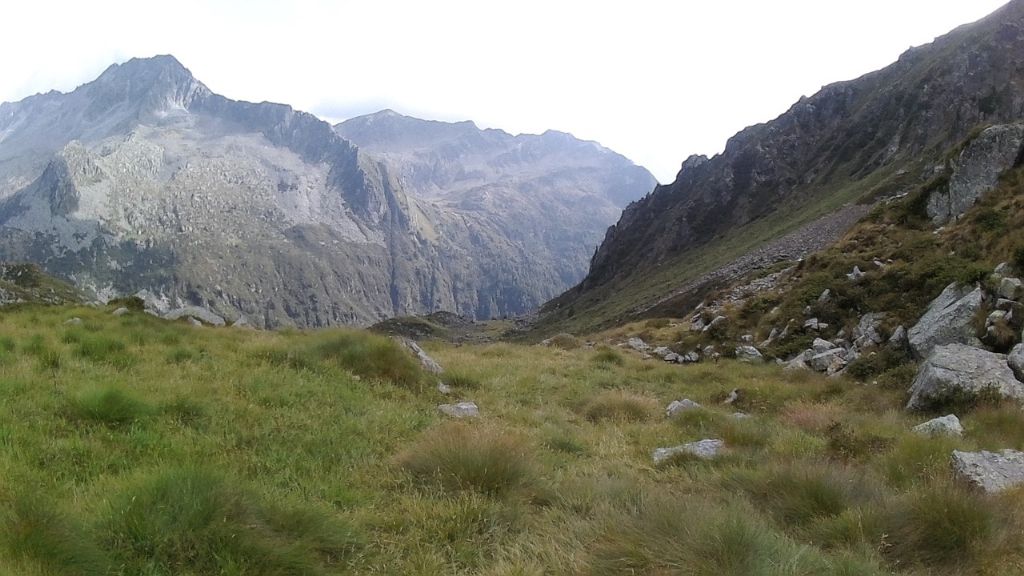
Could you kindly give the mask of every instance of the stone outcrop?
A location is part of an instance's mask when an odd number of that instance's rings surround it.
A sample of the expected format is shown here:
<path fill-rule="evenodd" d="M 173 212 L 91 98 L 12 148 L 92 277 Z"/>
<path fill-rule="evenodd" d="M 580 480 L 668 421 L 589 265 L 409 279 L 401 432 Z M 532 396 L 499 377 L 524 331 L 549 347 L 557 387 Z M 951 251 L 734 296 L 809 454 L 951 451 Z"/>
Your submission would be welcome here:
<path fill-rule="evenodd" d="M 927 214 L 935 225 L 941 225 L 959 217 L 975 204 L 980 197 L 995 187 L 1001 174 L 1016 165 L 1020 158 L 1024 139 L 1024 124 L 1009 124 L 989 127 L 978 135 L 961 153 L 957 159 L 948 186 L 936 190 L 929 196 L 927 204 Z"/>
<path fill-rule="evenodd" d="M 968 401 L 987 395 L 1020 401 L 1024 399 L 1024 384 L 1017 380 L 1007 363 L 1007 356 L 960 344 L 952 344 L 937 347 L 923 363 L 911 387 L 907 408 L 912 410 L 927 409 L 932 406 Z"/>
<path fill-rule="evenodd" d="M 683 455 L 695 457 L 704 460 L 714 459 L 724 450 L 725 444 L 722 440 L 716 439 L 705 439 L 698 441 L 678 446 L 663 448 L 658 448 L 653 451 L 652 456 L 654 464 L 661 464 L 675 457 Z"/>

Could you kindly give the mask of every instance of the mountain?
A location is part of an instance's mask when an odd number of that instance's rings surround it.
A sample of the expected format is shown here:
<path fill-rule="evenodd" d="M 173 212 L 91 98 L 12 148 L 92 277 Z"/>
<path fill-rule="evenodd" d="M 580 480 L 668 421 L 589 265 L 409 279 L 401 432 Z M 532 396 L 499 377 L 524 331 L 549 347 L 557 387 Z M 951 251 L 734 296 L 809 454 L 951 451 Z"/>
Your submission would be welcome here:
<path fill-rule="evenodd" d="M 940 175 L 947 151 L 986 125 L 1009 123 L 1024 116 L 1024 1 L 1015 0 L 987 18 L 959 28 L 925 46 L 909 49 L 891 66 L 851 81 L 835 83 L 798 102 L 775 120 L 747 128 L 729 140 L 723 152 L 712 158 L 693 156 L 685 161 L 675 180 L 629 206 L 598 248 L 584 281 L 544 307 L 546 325 L 592 328 L 657 311 L 679 313 L 712 285 L 701 280 L 707 274 L 775 239 L 819 223 L 844 206 L 867 206 L 882 197 L 906 194 Z M 835 241 L 856 218 L 839 218 L 843 225 L 831 227 L 828 235 L 810 234 L 781 250 L 777 259 L 795 259 L 813 250 Z M 771 265 L 770 259 L 757 261 L 756 265 Z"/>
<path fill-rule="evenodd" d="M 566 288 L 584 278 L 588 262 L 605 229 L 619 217 L 624 206 L 650 192 L 657 183 L 647 170 L 594 142 L 581 141 L 566 133 L 550 131 L 540 135 L 512 135 L 496 129 L 480 130 L 472 121 L 454 123 L 420 120 L 387 110 L 339 123 L 334 130 L 387 167 L 390 174 L 395 175 L 407 193 L 488 226 L 528 254 L 529 263 L 535 272 L 556 277 Z"/>
<path fill-rule="evenodd" d="M 583 276 L 585 254 L 557 246 L 564 232 L 534 226 L 528 243 L 508 234 L 513 223 L 529 220 L 509 213 L 530 203 L 496 202 L 494 194 L 467 194 L 461 203 L 445 197 L 408 193 L 400 171 L 338 135 L 329 124 L 283 104 L 238 102 L 213 93 L 170 55 L 113 64 L 99 78 L 68 93 L 51 92 L 0 105 L 0 253 L 3 259 L 33 262 L 100 299 L 139 292 L 160 309 L 194 303 L 261 326 L 364 324 L 395 315 L 445 310 L 480 318 L 526 312 Z M 560 197 L 567 230 L 591 228 L 585 237 L 593 247 L 612 217 L 602 222 L 587 211 L 587 192 L 578 189 L 554 190 L 560 168 L 551 160 L 549 198 Z M 567 134 L 531 149 L 539 161 L 548 162 L 547 154 L 577 145 Z M 636 189 L 615 187 L 621 201 L 647 192 L 652 180 L 638 180 Z M 594 152 L 618 167 L 622 157 Z M 579 199 L 576 217 L 568 207 Z"/>

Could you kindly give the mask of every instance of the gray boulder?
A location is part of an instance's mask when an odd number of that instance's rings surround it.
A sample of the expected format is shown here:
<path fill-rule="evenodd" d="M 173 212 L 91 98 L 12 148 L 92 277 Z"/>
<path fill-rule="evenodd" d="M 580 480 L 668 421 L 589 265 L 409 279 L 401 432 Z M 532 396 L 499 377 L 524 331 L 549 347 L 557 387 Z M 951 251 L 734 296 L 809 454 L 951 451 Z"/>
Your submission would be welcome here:
<path fill-rule="evenodd" d="M 438 406 L 438 410 L 447 416 L 458 419 L 469 418 L 476 418 L 480 416 L 478 407 L 475 402 L 461 402 L 453 404 L 442 404 Z"/>
<path fill-rule="evenodd" d="M 120 307 L 115 310 L 111 313 L 115 316 L 122 316 L 126 315 L 130 313 L 129 309 L 125 307 Z"/>
<path fill-rule="evenodd" d="M 655 348 L 650 353 L 660 358 L 665 359 L 673 352 L 667 347 L 662 346 Z"/>
<path fill-rule="evenodd" d="M 886 313 L 868 313 L 861 317 L 858 324 L 853 333 L 854 345 L 860 348 L 882 344 L 884 340 L 880 333 L 880 327 L 886 316 Z"/>
<path fill-rule="evenodd" d="M 963 433 L 963 428 L 957 416 L 952 414 L 933 419 L 913 427 L 912 431 L 918 434 L 926 436 L 961 436 Z"/>
<path fill-rule="evenodd" d="M 866 274 L 858 268 L 860 267 L 856 265 L 850 273 L 846 274 L 847 278 L 852 281 L 856 282 L 862 279 Z"/>
<path fill-rule="evenodd" d="M 705 333 L 717 327 L 726 322 L 727 322 L 727 318 L 723 316 L 716 316 L 711 322 L 704 326 L 701 332 Z"/>
<path fill-rule="evenodd" d="M 443 372 L 443 368 L 431 357 L 415 342 L 408 339 L 403 338 L 399 341 L 416 356 L 422 368 L 427 371 L 434 374 L 439 374 Z"/>
<path fill-rule="evenodd" d="M 668 460 L 677 455 L 684 454 L 694 456 L 700 459 L 712 459 L 718 456 L 723 450 L 725 445 L 723 441 L 718 439 L 705 439 L 699 441 L 673 447 L 662 448 L 658 448 L 653 451 L 652 456 L 654 464 L 660 464 Z"/>
<path fill-rule="evenodd" d="M 1024 382 L 1024 344 L 1017 344 L 1010 352 L 1007 359 L 1008 364 L 1018 381 Z"/>
<path fill-rule="evenodd" d="M 764 361 L 762 354 L 755 347 L 747 345 L 748 346 L 740 346 L 735 349 L 736 358 L 742 362 L 753 363 L 760 363 Z"/>
<path fill-rule="evenodd" d="M 915 326 L 908 331 L 908 340 L 912 351 L 918 359 L 927 358 L 935 347 L 955 343 L 981 347 L 981 343 L 975 335 L 972 319 L 983 304 L 984 295 L 980 287 L 972 288 L 959 286 L 954 283 L 946 287 L 938 297 L 931 302 L 928 309 Z"/>
<path fill-rule="evenodd" d="M 952 469 L 955 477 L 973 487 L 987 493 L 995 493 L 1018 486 L 1024 485 L 1024 452 L 1013 450 L 1003 450 L 999 452 L 982 451 L 978 452 L 968 452 L 954 451 L 952 455 Z"/>
<path fill-rule="evenodd" d="M 998 290 L 998 295 L 1002 298 L 1008 300 L 1019 300 L 1024 286 L 1019 278 L 1006 277 L 1001 279 Z"/>
<path fill-rule="evenodd" d="M 169 311 L 163 317 L 168 320 L 177 320 L 181 318 L 189 317 L 210 325 L 217 326 L 225 326 L 225 321 L 222 317 L 203 307 L 199 306 L 186 306 Z"/>
<path fill-rule="evenodd" d="M 846 365 L 845 350 L 841 348 L 835 348 L 821 353 L 815 354 L 807 362 L 812 369 L 818 372 L 829 372 L 830 374 L 842 369 Z"/>
<path fill-rule="evenodd" d="M 671 418 L 681 413 L 688 411 L 702 408 L 702 406 L 698 403 L 689 399 L 684 399 L 682 400 L 676 400 L 671 402 L 667 407 L 665 412 L 667 417 Z"/>
<path fill-rule="evenodd" d="M 809 370 L 810 368 L 809 362 L 815 355 L 813 350 L 808 349 L 800 353 L 786 363 L 784 369 L 788 371 L 791 370 Z"/>
<path fill-rule="evenodd" d="M 838 347 L 835 344 L 829 341 L 819 338 L 815 338 L 812 344 L 812 350 L 818 354 L 826 352 L 834 349 Z"/>
<path fill-rule="evenodd" d="M 71 325 L 73 326 L 82 325 L 83 322 L 80 318 L 76 317 L 72 317 L 64 322 L 63 324 L 66 325 Z"/>
<path fill-rule="evenodd" d="M 645 342 L 641 339 L 637 337 L 632 337 L 627 340 L 627 346 L 638 352 L 647 352 L 651 350 L 651 347 Z"/>
<path fill-rule="evenodd" d="M 959 217 L 975 204 L 978 199 L 995 187 L 1001 174 L 1014 166 L 1020 154 L 1024 137 L 1024 124 L 1010 124 L 990 127 L 984 131 L 962 151 L 956 162 L 952 176 L 947 187 L 940 188 L 931 194 L 928 199 L 926 209 L 928 215 L 937 227 Z"/>
<path fill-rule="evenodd" d="M 887 347 L 894 350 L 905 350 L 909 345 L 907 329 L 900 324 L 893 332 L 887 343 Z"/>
<path fill-rule="evenodd" d="M 1017 400 L 1024 400 L 1024 384 L 1017 380 L 1007 363 L 1006 356 L 960 344 L 938 346 L 922 365 L 910 389 L 910 399 L 906 407 L 912 410 L 925 409 L 933 404 L 953 400 L 967 400 L 985 393 L 993 393 L 1000 397 Z"/>
<path fill-rule="evenodd" d="M 683 364 L 696 363 L 700 361 L 700 354 L 696 351 L 692 351 L 683 355 L 678 355 L 677 363 Z"/>

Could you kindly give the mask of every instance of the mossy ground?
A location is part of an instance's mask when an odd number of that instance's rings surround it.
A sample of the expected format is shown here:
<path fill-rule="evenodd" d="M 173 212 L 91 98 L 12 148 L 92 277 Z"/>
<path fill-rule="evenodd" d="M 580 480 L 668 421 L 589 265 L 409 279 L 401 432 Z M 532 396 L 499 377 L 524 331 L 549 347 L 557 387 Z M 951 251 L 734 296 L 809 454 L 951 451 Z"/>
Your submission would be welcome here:
<path fill-rule="evenodd" d="M 1011 574 L 1024 572 L 1024 492 L 982 498 L 951 481 L 948 461 L 953 448 L 1024 448 L 1024 420 L 1018 407 L 992 405 L 964 415 L 965 439 L 920 439 L 908 430 L 926 417 L 901 412 L 902 391 L 728 361 L 683 367 L 648 361 L 614 348 L 566 350 L 504 343 L 456 347 L 436 341 L 428 350 L 454 375 L 454 395 L 445 398 L 382 337 L 356 331 L 279 332 L 202 328 L 162 321 L 140 313 L 114 318 L 109 309 L 22 307 L 0 315 L 0 574 L 742 574 Z M 651 464 L 651 450 L 708 437 L 724 438 L 729 449 L 719 462 L 680 460 L 659 468 Z M 483 412 L 480 421 L 448 423 L 434 407 L 453 398 L 476 400 Z M 661 408 L 685 396 L 708 407 L 668 421 Z M 739 407 L 754 418 L 737 421 L 720 402 L 733 387 L 744 390 Z M 79 327 L 62 323 L 74 315 L 84 320 Z"/>

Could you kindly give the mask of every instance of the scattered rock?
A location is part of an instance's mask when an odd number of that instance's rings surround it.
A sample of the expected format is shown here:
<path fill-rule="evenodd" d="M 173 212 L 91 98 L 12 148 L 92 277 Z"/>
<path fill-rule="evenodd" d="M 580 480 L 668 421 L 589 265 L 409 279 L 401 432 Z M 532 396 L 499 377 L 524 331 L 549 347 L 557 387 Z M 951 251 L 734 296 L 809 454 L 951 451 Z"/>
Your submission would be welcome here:
<path fill-rule="evenodd" d="M 443 368 L 418 345 L 415 341 L 404 338 L 400 338 L 400 342 L 412 352 L 417 358 L 422 368 L 431 373 L 436 374 L 442 374 Z"/>
<path fill-rule="evenodd" d="M 740 389 L 737 388 L 732 390 L 729 394 L 727 398 L 723 402 L 723 404 L 730 405 L 734 403 L 739 400 L 740 396 Z"/>
<path fill-rule="evenodd" d="M 1011 269 L 1010 265 L 1006 262 L 1002 262 L 994 268 L 994 273 L 1005 276 L 1011 274 Z"/>
<path fill-rule="evenodd" d="M 954 475 L 958 479 L 986 493 L 995 493 L 1024 484 L 1024 453 L 1016 450 L 1003 450 L 999 452 L 982 451 L 978 452 L 968 452 L 954 451 L 952 455 L 952 467 Z"/>
<path fill-rule="evenodd" d="M 915 356 L 919 359 L 927 358 L 936 347 L 953 343 L 975 346 L 982 346 L 974 332 L 973 318 L 982 305 L 984 296 L 980 287 L 973 288 L 961 287 L 954 283 L 946 287 L 943 291 L 931 304 L 917 324 L 908 331 L 908 342 Z"/>
<path fill-rule="evenodd" d="M 653 355 L 664 359 L 673 353 L 669 348 L 662 346 L 656 348 L 651 352 Z"/>
<path fill-rule="evenodd" d="M 712 459 L 718 456 L 725 446 L 723 441 L 718 439 L 706 439 L 678 446 L 665 448 L 658 448 L 654 450 L 652 456 L 654 464 L 660 464 L 668 460 L 677 455 L 685 454 L 694 456 L 700 459 Z"/>
<path fill-rule="evenodd" d="M 856 282 L 863 278 L 866 274 L 860 270 L 858 266 L 855 266 L 851 272 L 851 273 L 846 274 L 847 278 L 852 281 Z"/>
<path fill-rule="evenodd" d="M 169 311 L 163 317 L 168 320 L 177 320 L 187 316 L 213 326 L 225 326 L 225 320 L 220 316 L 211 311 L 206 308 L 199 306 L 186 306 Z"/>
<path fill-rule="evenodd" d="M 735 349 L 736 358 L 742 362 L 755 363 L 759 363 L 764 361 L 762 354 L 755 347 L 747 345 L 748 346 L 740 346 Z"/>
<path fill-rule="evenodd" d="M 1003 398 L 1024 400 L 1024 384 L 1017 380 L 1007 363 L 1007 356 L 960 344 L 938 346 L 922 365 L 910 389 L 910 398 L 906 407 L 911 410 L 926 409 L 934 404 L 955 400 L 969 400 L 985 393 L 992 393 Z"/>
<path fill-rule="evenodd" d="M 63 324 L 66 325 L 71 325 L 75 326 L 80 325 L 84 322 L 79 318 L 77 317 L 72 317 L 64 322 Z"/>
<path fill-rule="evenodd" d="M 125 307 L 120 307 L 113 311 L 113 315 L 118 317 L 126 315 L 130 313 L 129 309 Z"/>
<path fill-rule="evenodd" d="M 854 344 L 857 348 L 862 348 L 883 343 L 884 339 L 879 332 L 881 325 L 886 317 L 886 313 L 869 313 L 862 316 L 853 334 Z"/>
<path fill-rule="evenodd" d="M 662 358 L 665 362 L 674 363 L 680 363 L 681 357 L 678 353 L 670 352 Z"/>
<path fill-rule="evenodd" d="M 742 412 L 735 412 L 730 415 L 730 417 L 731 417 L 738 420 L 743 420 L 752 418 L 753 417 L 749 414 Z"/>
<path fill-rule="evenodd" d="M 828 303 L 831 299 L 831 289 L 825 289 L 820 295 L 816 301 L 820 304 Z"/>
<path fill-rule="evenodd" d="M 835 365 L 841 365 L 838 369 L 846 366 L 845 355 L 845 350 L 841 348 L 834 348 L 823 352 L 815 354 L 806 362 L 812 369 L 818 372 L 827 372 Z"/>
<path fill-rule="evenodd" d="M 476 418 L 480 416 L 478 407 L 475 402 L 461 402 L 454 404 L 442 404 L 438 406 L 438 410 L 447 416 L 458 419 L 467 418 Z"/>
<path fill-rule="evenodd" d="M 753 335 L 749 334 L 745 334 L 740 337 L 740 341 L 743 343 L 747 344 L 751 344 L 755 341 Z"/>
<path fill-rule="evenodd" d="M 800 353 L 786 363 L 785 370 L 810 370 L 809 360 L 815 355 L 813 350 L 806 350 Z"/>
<path fill-rule="evenodd" d="M 805 329 L 817 331 L 821 331 L 826 330 L 830 325 L 819 321 L 818 318 L 814 317 L 807 320 L 803 325 Z"/>
<path fill-rule="evenodd" d="M 203 323 L 195 318 L 193 317 L 189 317 L 188 320 L 191 326 L 202 327 Z"/>
<path fill-rule="evenodd" d="M 913 427 L 912 431 L 918 434 L 928 436 L 941 436 L 945 435 L 952 436 L 961 436 L 963 433 L 963 428 L 957 416 L 951 414 L 945 416 L 933 419 Z"/>
<path fill-rule="evenodd" d="M 666 417 L 673 417 L 683 412 L 702 408 L 702 406 L 698 403 L 689 399 L 672 401 L 666 408 Z"/>
<path fill-rule="evenodd" d="M 695 363 L 700 362 L 700 357 L 699 353 L 695 351 L 692 351 L 684 355 L 678 355 L 677 362 L 682 364 Z"/>
<path fill-rule="evenodd" d="M 909 344 L 907 331 L 904 326 L 900 325 L 894 331 L 887 343 L 887 345 L 890 349 L 897 350 L 905 350 Z"/>
<path fill-rule="evenodd" d="M 714 328 L 726 322 L 727 318 L 723 316 L 717 316 L 702 329 L 702 333 L 705 333 Z"/>
<path fill-rule="evenodd" d="M 710 345 L 705 347 L 702 351 L 703 355 L 706 357 L 710 357 L 717 353 L 716 349 L 712 345 L 711 347 Z"/>
<path fill-rule="evenodd" d="M 452 390 L 450 386 L 440 381 L 438 381 L 436 389 L 442 394 L 445 395 L 451 394 Z"/>

